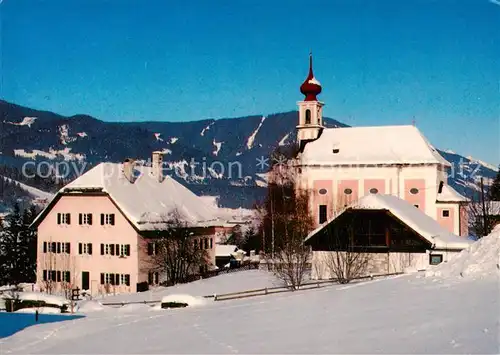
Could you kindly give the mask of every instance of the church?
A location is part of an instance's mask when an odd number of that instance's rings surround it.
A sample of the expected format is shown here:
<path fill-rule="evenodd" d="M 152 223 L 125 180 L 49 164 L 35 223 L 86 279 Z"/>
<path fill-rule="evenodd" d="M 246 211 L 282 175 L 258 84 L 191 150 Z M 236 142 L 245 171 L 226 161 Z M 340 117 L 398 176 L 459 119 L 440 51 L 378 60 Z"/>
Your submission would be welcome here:
<path fill-rule="evenodd" d="M 415 207 L 434 219 L 447 230 L 457 235 L 468 236 L 468 225 L 466 211 L 466 199 L 447 184 L 448 172 L 451 166 L 428 141 L 415 125 L 361 127 L 327 128 L 323 126 L 323 103 L 316 98 L 322 92 L 322 85 L 313 75 L 312 55 L 310 61 L 309 74 L 300 89 L 305 97 L 303 101 L 298 102 L 299 114 L 297 129 L 297 138 L 300 149 L 298 164 L 301 188 L 312 192 L 311 208 L 317 225 L 322 224 L 332 217 L 336 212 L 366 195 L 375 194 L 384 194 L 393 195 L 410 203 Z"/>
<path fill-rule="evenodd" d="M 451 166 L 428 141 L 415 125 L 401 125 L 362 127 L 326 128 L 323 124 L 323 103 L 317 99 L 323 89 L 313 72 L 312 56 L 310 56 L 309 74 L 299 89 L 305 98 L 297 103 L 299 108 L 297 131 L 299 152 L 295 162 L 299 188 L 310 193 L 310 207 L 316 228 L 306 239 L 306 244 L 312 245 L 313 251 L 322 252 L 333 250 L 325 242 L 329 231 L 340 230 L 346 226 L 347 214 L 358 220 L 355 224 L 358 228 L 356 237 L 363 240 L 362 245 L 377 253 L 401 252 L 418 254 L 418 268 L 445 260 L 446 256 L 436 251 L 457 252 L 468 246 L 467 199 L 448 185 L 448 173 Z"/>

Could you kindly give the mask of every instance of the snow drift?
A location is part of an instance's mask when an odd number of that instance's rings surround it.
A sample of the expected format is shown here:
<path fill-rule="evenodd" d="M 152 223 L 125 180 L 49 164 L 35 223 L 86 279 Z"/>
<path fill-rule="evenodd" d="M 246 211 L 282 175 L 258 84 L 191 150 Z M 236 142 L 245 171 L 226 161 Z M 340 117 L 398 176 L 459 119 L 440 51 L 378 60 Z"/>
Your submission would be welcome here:
<path fill-rule="evenodd" d="M 428 269 L 425 274 L 426 277 L 439 277 L 450 278 L 457 277 L 480 278 L 500 273 L 500 225 L 497 225 L 491 233 L 473 244 L 469 248 L 465 249 L 445 263 L 442 263 Z"/>
<path fill-rule="evenodd" d="M 106 307 L 101 304 L 100 302 L 92 300 L 85 300 L 87 301 L 83 301 L 78 304 L 77 312 L 82 313 L 86 313 L 100 311 L 104 310 Z"/>

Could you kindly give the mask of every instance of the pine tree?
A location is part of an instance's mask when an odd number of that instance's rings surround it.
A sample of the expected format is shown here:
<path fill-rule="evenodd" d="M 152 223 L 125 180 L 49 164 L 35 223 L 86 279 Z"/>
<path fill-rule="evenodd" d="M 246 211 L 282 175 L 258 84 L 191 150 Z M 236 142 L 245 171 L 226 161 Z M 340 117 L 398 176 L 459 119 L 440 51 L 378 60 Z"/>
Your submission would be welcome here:
<path fill-rule="evenodd" d="M 36 260 L 36 252 L 37 248 L 36 241 L 36 232 L 29 227 L 36 216 L 36 209 L 32 207 L 21 212 L 19 205 L 15 204 L 10 214 L 5 219 L 5 224 L 0 241 L 0 250 L 2 271 L 0 274 L 0 284 L 4 284 L 14 285 L 23 282 L 32 282 L 35 280 Z"/>
<path fill-rule="evenodd" d="M 499 169 L 493 183 L 490 188 L 489 195 L 491 201 L 500 201 L 500 166 L 499 164 Z"/>

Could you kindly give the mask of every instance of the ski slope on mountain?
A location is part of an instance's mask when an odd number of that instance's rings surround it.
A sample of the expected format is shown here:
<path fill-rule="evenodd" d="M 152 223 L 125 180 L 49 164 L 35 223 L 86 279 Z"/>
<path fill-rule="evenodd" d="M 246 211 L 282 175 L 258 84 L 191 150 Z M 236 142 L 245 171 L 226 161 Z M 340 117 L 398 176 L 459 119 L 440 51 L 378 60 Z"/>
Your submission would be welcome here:
<path fill-rule="evenodd" d="M 54 195 L 50 193 L 41 190 L 27 185 L 20 182 L 7 177 L 3 176 L 0 175 L 0 178 L 3 179 L 19 184 L 19 186 L 33 196 L 33 198 L 44 199 L 50 200 L 52 199 Z"/>

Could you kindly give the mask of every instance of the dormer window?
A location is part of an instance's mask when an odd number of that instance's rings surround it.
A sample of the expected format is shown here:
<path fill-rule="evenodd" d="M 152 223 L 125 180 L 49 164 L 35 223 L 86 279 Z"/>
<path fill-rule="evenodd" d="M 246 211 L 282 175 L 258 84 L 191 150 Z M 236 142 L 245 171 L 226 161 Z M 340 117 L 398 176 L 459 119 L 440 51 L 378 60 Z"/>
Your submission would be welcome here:
<path fill-rule="evenodd" d="M 305 114 L 305 124 L 311 124 L 311 113 L 310 109 L 306 109 Z"/>

